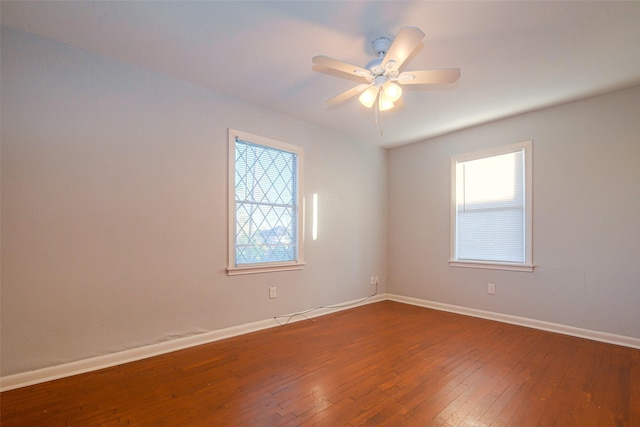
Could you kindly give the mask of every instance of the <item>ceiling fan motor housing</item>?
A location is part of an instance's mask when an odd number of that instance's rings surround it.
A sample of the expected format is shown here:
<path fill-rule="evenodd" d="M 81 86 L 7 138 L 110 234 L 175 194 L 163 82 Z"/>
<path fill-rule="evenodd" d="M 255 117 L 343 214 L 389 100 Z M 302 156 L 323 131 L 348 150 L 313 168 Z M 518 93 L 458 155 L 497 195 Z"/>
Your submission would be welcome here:
<path fill-rule="evenodd" d="M 366 64 L 365 68 L 371 72 L 372 76 L 375 76 L 384 74 L 384 69 L 382 66 L 383 57 L 373 59 Z"/>

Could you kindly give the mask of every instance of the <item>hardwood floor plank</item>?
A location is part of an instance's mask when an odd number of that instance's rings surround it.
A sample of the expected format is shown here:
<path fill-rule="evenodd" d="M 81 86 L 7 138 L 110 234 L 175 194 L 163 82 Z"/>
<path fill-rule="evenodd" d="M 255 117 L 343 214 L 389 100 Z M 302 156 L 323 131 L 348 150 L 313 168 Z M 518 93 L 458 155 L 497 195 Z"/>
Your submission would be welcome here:
<path fill-rule="evenodd" d="M 632 355 L 630 363 L 630 385 L 629 408 L 630 412 L 629 417 L 629 426 L 640 426 L 640 350 L 636 349 L 632 351 Z"/>
<path fill-rule="evenodd" d="M 387 301 L 228 339 L 111 368 L 0 393 L 0 419 L 3 426 L 212 426 L 457 426 L 640 426 L 640 350 L 612 345 Z"/>

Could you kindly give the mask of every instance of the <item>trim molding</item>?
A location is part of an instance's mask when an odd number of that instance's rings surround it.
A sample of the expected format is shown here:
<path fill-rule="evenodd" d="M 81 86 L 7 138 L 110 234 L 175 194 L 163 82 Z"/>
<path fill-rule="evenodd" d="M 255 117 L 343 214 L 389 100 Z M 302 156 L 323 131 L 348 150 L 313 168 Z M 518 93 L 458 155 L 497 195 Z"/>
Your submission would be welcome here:
<path fill-rule="evenodd" d="M 134 348 L 118 352 L 89 358 L 11 375 L 0 377 L 0 392 L 28 386 L 123 364 L 188 348 L 274 327 L 281 326 L 275 319 L 269 319 L 231 327 L 167 341 Z M 355 300 L 320 308 L 300 314 L 296 313 L 280 316 L 283 317 L 291 317 L 287 323 L 291 323 L 325 315 L 355 307 L 385 300 L 386 296 L 382 294 L 363 299 Z"/>
<path fill-rule="evenodd" d="M 512 264 L 502 263 L 480 262 L 475 261 L 473 262 L 469 261 L 449 260 L 449 265 L 452 267 L 473 268 L 484 269 L 491 269 L 498 270 L 515 271 L 532 272 L 535 266 L 530 264 Z"/>
<path fill-rule="evenodd" d="M 177 339 L 76 361 L 7 376 L 0 378 L 0 392 L 2 392 L 119 365 L 232 337 L 275 327 L 282 325 L 272 318 Z M 486 311 L 393 294 L 380 294 L 375 296 L 320 308 L 310 311 L 285 315 L 280 317 L 291 317 L 287 323 L 290 323 L 321 316 L 372 303 L 387 300 L 475 317 L 528 327 L 607 343 L 640 349 L 640 338 L 628 337 L 527 318 Z"/>
<path fill-rule="evenodd" d="M 613 334 L 554 323 L 528 318 L 481 310 L 415 298 L 392 294 L 387 294 L 387 299 L 393 301 L 444 311 L 517 325 L 571 336 L 633 348 L 640 349 L 640 338 L 631 337 Z"/>

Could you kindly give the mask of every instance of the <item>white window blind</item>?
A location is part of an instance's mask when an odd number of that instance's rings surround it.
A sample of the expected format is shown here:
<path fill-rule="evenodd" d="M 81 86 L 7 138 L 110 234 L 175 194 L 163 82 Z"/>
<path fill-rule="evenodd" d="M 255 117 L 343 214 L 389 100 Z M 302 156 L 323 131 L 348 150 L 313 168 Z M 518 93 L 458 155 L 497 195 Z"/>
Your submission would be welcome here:
<path fill-rule="evenodd" d="M 455 169 L 452 173 L 455 184 L 453 210 L 453 236 L 452 261 L 488 264 L 504 264 L 531 265 L 530 232 L 531 216 L 528 172 L 527 167 L 527 145 L 518 144 L 483 155 L 472 155 L 455 160 L 452 165 Z"/>

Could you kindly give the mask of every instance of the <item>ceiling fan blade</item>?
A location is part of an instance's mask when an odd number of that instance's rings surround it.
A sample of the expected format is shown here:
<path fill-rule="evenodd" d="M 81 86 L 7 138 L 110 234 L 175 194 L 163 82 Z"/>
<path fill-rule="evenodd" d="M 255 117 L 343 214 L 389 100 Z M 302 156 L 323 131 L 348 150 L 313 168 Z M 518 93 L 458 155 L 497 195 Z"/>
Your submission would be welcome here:
<path fill-rule="evenodd" d="M 382 66 L 386 70 L 397 70 L 405 61 L 418 45 L 425 35 L 418 27 L 401 27 L 401 28 L 388 51 L 385 55 Z"/>
<path fill-rule="evenodd" d="M 416 71 L 409 71 L 401 73 L 397 78 L 397 82 L 404 85 L 411 84 L 437 84 L 452 83 L 458 80 L 461 74 L 459 68 L 452 68 L 448 69 L 440 69 Z"/>
<path fill-rule="evenodd" d="M 324 55 L 319 55 L 312 58 L 312 62 L 317 65 L 329 68 L 349 74 L 358 77 L 366 78 L 370 76 L 371 73 L 367 69 L 354 65 L 332 58 L 328 57 Z"/>
<path fill-rule="evenodd" d="M 333 105 L 338 104 L 345 101 L 350 98 L 355 96 L 361 93 L 372 85 L 363 83 L 352 88 L 326 101 L 327 104 Z"/>

